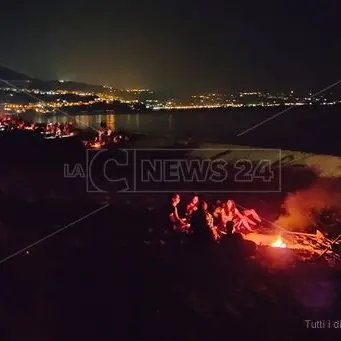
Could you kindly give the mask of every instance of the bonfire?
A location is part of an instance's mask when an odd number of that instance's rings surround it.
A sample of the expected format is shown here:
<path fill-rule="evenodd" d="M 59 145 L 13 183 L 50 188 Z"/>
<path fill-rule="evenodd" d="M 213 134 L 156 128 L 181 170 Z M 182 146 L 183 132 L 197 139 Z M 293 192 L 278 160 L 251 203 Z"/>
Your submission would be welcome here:
<path fill-rule="evenodd" d="M 283 242 L 280 236 L 279 236 L 276 241 L 271 244 L 272 247 L 285 248 L 286 248 L 286 244 L 284 243 Z"/>

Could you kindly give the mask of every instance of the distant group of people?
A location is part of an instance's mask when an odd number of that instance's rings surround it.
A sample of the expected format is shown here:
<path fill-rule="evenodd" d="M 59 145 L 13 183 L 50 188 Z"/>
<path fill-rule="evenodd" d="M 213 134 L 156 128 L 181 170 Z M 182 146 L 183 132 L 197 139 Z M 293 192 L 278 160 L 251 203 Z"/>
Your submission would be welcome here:
<path fill-rule="evenodd" d="M 0 124 L 3 128 L 3 130 L 10 131 L 16 130 L 29 131 L 33 131 L 45 135 L 59 137 L 71 135 L 74 129 L 72 122 L 59 123 L 61 122 L 42 124 L 40 123 L 26 122 L 18 117 L 6 115 L 0 118 Z"/>
<path fill-rule="evenodd" d="M 91 146 L 95 145 L 102 146 L 113 144 L 116 144 L 127 140 L 128 138 L 126 135 L 118 133 L 119 132 L 112 130 L 109 126 L 108 129 L 105 125 L 101 124 L 101 126 L 97 131 L 95 138 L 89 141 L 88 141 L 87 145 L 91 147 Z"/>
<path fill-rule="evenodd" d="M 57 137 L 66 136 L 71 134 L 73 129 L 73 125 L 72 122 L 67 122 L 64 124 L 58 123 L 58 122 L 54 124 L 50 123 L 47 124 L 45 130 L 44 129 L 45 134 L 49 134 L 54 135 Z"/>
<path fill-rule="evenodd" d="M 35 126 L 34 124 L 25 122 L 16 116 L 6 115 L 4 115 L 0 117 L 0 124 L 3 130 L 11 131 L 12 130 L 33 130 Z"/>
<path fill-rule="evenodd" d="M 251 209 L 240 211 L 233 200 L 228 200 L 224 202 L 217 201 L 210 213 L 207 202 L 200 199 L 198 195 L 194 195 L 191 201 L 187 204 L 185 212 L 183 217 L 181 217 L 178 208 L 181 199 L 179 194 L 174 194 L 171 199 L 171 205 L 168 218 L 171 226 L 171 230 L 175 232 L 177 231 L 190 233 L 199 240 L 219 240 L 222 234 L 246 233 L 251 232 L 253 227 L 261 223 L 261 219 L 254 209 Z"/>
<path fill-rule="evenodd" d="M 102 127 L 98 129 L 95 139 L 95 142 L 103 144 L 114 142 L 114 140 L 116 136 L 114 131 L 110 128 L 104 128 Z"/>
<path fill-rule="evenodd" d="M 8 115 L 0 116 L 0 131 L 31 131 L 43 135 L 47 138 L 56 137 L 66 137 L 74 134 L 75 130 L 72 122 L 68 122 L 63 123 L 59 122 L 53 123 L 39 123 L 27 122 L 23 120 L 18 116 Z M 127 134 L 120 133 L 106 126 L 105 122 L 101 122 L 100 128 L 97 131 L 96 135 L 88 140 L 84 140 L 83 143 L 87 146 L 93 147 L 92 146 L 99 147 L 107 145 L 120 143 L 128 140 Z"/>

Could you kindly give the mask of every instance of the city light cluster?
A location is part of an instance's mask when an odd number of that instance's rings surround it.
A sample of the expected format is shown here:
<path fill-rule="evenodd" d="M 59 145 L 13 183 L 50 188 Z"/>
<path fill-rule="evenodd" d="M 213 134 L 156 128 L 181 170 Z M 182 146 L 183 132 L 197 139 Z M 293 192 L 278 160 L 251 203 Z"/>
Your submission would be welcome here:
<path fill-rule="evenodd" d="M 127 105 L 133 110 L 137 108 L 140 110 L 141 106 L 148 110 L 184 110 L 207 109 L 254 107 L 288 107 L 310 105 L 333 105 L 340 104 L 341 100 L 331 99 L 323 96 L 315 97 L 310 93 L 309 96 L 298 96 L 292 91 L 285 93 L 272 94 L 265 92 L 255 91 L 241 92 L 232 94 L 216 93 L 210 93 L 194 95 L 185 100 L 167 99 L 163 100 L 157 99 L 155 94 L 152 90 L 146 89 L 113 89 L 108 86 L 103 86 L 103 92 L 94 92 L 75 90 L 67 90 L 63 89 L 47 90 L 8 87 L 0 89 L 6 93 L 11 99 L 2 105 L 5 111 L 13 111 L 18 113 L 28 111 L 35 111 L 41 113 L 46 113 L 67 107 L 84 107 L 93 105 L 98 103 L 107 104 L 121 103 Z M 27 98 L 26 103 L 23 99 L 17 104 L 15 95 L 25 94 L 34 100 Z M 69 96 L 75 96 L 71 99 L 60 96 Z M 51 96 L 44 99 L 40 96 Z"/>
<path fill-rule="evenodd" d="M 217 105 L 209 105 L 205 106 L 195 105 L 175 105 L 177 104 L 171 105 L 167 105 L 168 104 L 164 105 L 158 106 L 153 107 L 153 110 L 176 110 L 182 110 L 201 109 L 214 109 L 221 108 L 221 106 Z"/>
<path fill-rule="evenodd" d="M 65 107 L 82 106 L 87 106 L 92 105 L 96 103 L 101 102 L 101 100 L 96 98 L 95 100 L 91 101 L 86 101 L 68 102 L 64 100 L 63 101 L 47 102 L 29 103 L 25 104 L 7 103 L 3 106 L 5 111 L 14 111 L 18 113 L 29 111 L 35 111 L 41 113 L 47 113 L 54 110 Z"/>
<path fill-rule="evenodd" d="M 92 92 L 88 92 L 73 90 L 58 90 L 60 89 L 45 91 L 47 90 L 33 89 L 22 89 L 9 87 L 7 88 L 0 88 L 3 90 L 8 92 L 21 93 L 25 93 L 37 95 L 48 95 L 52 96 L 59 95 L 74 95 L 84 97 L 89 96 L 93 96 L 96 94 Z"/>

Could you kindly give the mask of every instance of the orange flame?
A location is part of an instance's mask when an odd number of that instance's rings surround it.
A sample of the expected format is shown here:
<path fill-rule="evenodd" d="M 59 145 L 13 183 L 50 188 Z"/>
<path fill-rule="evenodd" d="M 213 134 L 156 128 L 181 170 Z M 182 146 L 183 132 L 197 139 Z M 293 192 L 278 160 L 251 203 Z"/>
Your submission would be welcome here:
<path fill-rule="evenodd" d="M 285 248 L 286 248 L 286 244 L 284 243 L 283 242 L 280 236 L 279 236 L 277 240 L 271 244 L 272 247 Z"/>

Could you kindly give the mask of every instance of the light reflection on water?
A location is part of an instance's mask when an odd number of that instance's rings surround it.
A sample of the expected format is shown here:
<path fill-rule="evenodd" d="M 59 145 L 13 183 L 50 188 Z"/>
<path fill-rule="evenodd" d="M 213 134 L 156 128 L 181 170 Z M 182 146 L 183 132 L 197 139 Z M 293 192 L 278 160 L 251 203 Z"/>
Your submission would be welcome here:
<path fill-rule="evenodd" d="M 115 130 L 122 130 L 130 132 L 137 132 L 150 135 L 167 136 L 177 139 L 187 138 L 190 134 L 193 140 L 224 143 L 230 143 L 263 147 L 288 149 L 322 153 L 340 153 L 341 144 L 335 143 L 334 136 L 338 136 L 340 119 L 339 106 L 313 108 L 308 107 L 292 109 L 284 114 L 277 117 L 280 110 L 276 108 L 256 109 L 250 108 L 221 111 L 180 111 L 145 113 L 116 113 L 112 112 L 98 113 L 80 113 L 72 118 L 76 126 L 83 128 L 91 127 L 97 130 L 104 121 L 109 128 Z M 32 114 L 26 113 L 22 115 L 24 119 L 39 122 L 62 122 L 69 121 L 71 116 L 50 116 L 42 114 Z M 238 134 L 253 127 L 257 128 L 239 138 Z M 302 131 L 309 131 L 309 136 L 302 137 Z M 314 142 L 323 139 L 323 144 Z M 325 119 L 328 114 L 328 120 Z"/>
<path fill-rule="evenodd" d="M 37 114 L 25 113 L 21 115 L 25 120 L 32 121 L 39 123 L 54 123 L 58 122 L 60 123 L 64 123 L 68 121 L 72 121 L 77 127 L 84 129 L 89 128 L 93 128 L 98 129 L 101 125 L 104 122 L 108 128 L 115 130 L 119 127 L 116 126 L 116 115 L 113 113 L 92 115 L 90 114 L 82 114 L 74 116 L 60 115 L 54 116 Z M 126 125 L 124 121 L 125 120 L 121 120 L 122 126 L 119 128 L 124 128 Z"/>
<path fill-rule="evenodd" d="M 110 113 L 98 114 L 81 114 L 73 116 L 61 115 L 53 116 L 49 115 L 25 113 L 21 115 L 25 120 L 41 123 L 54 123 L 58 122 L 63 123 L 67 121 L 72 121 L 74 125 L 82 129 L 91 128 L 98 129 L 104 122 L 107 127 L 113 130 L 121 129 L 134 132 L 155 133 L 168 133 L 172 128 L 172 121 L 168 118 L 173 115 L 142 114 L 115 114 L 111 111 Z"/>
<path fill-rule="evenodd" d="M 24 119 L 39 122 L 64 122 L 72 120 L 77 127 L 84 128 L 90 127 L 97 130 L 103 121 L 107 126 L 113 130 L 122 130 L 132 132 L 136 132 L 153 135 L 170 136 L 176 138 L 184 138 L 190 133 L 194 139 L 226 143 L 229 143 L 231 139 L 241 132 L 267 119 L 278 112 L 278 109 L 253 110 L 250 109 L 246 110 L 206 111 L 176 112 L 132 113 L 116 113 L 112 112 L 98 113 L 80 113 L 75 116 L 53 116 L 35 113 L 31 114 L 26 113 L 22 115 Z M 297 127 L 297 117 L 295 109 L 281 116 L 279 120 L 274 120 L 257 129 L 257 133 L 263 131 L 262 137 L 269 139 L 271 143 L 280 137 L 283 141 L 287 141 L 288 128 L 290 128 L 290 134 L 294 135 L 301 132 L 302 127 Z M 311 110 L 300 110 L 300 116 L 303 120 L 303 115 L 311 118 Z M 281 139 L 276 145 L 276 147 L 280 146 Z"/>
<path fill-rule="evenodd" d="M 248 115 L 247 120 L 243 113 L 237 113 L 232 111 L 215 113 L 209 111 L 205 112 L 173 112 L 137 113 L 120 113 L 108 112 L 99 114 L 81 113 L 75 116 L 59 115 L 55 116 L 32 113 L 26 113 L 22 114 L 23 119 L 43 123 L 54 123 L 58 122 L 63 123 L 67 121 L 73 121 L 75 126 L 84 129 L 88 128 L 97 129 L 104 123 L 113 130 L 121 130 L 156 135 L 171 136 L 177 138 L 184 138 L 190 131 L 194 138 L 200 138 L 210 140 L 223 140 L 250 125 L 258 122 L 263 118 L 256 115 Z"/>

